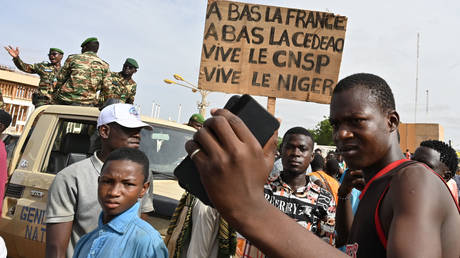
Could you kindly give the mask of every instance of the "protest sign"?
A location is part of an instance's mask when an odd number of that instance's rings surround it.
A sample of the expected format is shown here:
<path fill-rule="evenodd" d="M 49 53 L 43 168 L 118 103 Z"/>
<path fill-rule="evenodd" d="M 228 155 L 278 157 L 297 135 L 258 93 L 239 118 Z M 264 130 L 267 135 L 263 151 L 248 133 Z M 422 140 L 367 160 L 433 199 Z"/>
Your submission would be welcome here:
<path fill-rule="evenodd" d="M 238 2 L 209 0 L 207 8 L 198 85 L 200 89 L 230 93 L 255 95 L 291 99 L 321 103 L 330 103 L 332 91 L 337 82 L 344 45 L 347 18 L 330 13 L 243 3 Z"/>

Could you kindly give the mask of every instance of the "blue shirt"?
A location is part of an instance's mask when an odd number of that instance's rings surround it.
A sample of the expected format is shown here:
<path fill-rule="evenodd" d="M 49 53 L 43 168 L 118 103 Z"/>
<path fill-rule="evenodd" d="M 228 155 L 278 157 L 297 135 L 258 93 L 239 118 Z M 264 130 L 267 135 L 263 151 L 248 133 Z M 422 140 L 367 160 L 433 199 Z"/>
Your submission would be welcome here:
<path fill-rule="evenodd" d="M 98 228 L 82 237 L 77 243 L 73 257 L 115 257 L 119 258 L 146 257 L 151 257 L 168 258 L 168 251 L 158 231 L 154 229 L 151 225 L 139 218 L 138 213 L 139 203 L 137 203 L 130 208 L 116 217 L 106 224 L 102 223 L 102 211 L 99 217 Z"/>

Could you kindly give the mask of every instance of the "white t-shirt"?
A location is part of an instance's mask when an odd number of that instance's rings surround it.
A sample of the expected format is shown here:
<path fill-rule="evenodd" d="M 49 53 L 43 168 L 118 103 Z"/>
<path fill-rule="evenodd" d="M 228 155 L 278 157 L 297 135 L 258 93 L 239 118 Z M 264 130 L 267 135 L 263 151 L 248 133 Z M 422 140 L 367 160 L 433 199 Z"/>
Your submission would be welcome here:
<path fill-rule="evenodd" d="M 6 258 L 7 256 L 7 249 L 4 241 L 2 237 L 0 235 L 0 258 Z"/>

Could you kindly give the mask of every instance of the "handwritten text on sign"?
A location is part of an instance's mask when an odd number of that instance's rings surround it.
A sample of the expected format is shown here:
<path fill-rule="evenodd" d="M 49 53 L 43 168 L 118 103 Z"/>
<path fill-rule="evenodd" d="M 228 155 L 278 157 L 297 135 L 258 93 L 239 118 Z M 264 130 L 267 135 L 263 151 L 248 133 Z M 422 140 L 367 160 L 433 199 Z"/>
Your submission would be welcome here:
<path fill-rule="evenodd" d="M 230 93 L 248 94 L 300 100 L 322 103 L 329 103 L 333 88 L 337 82 L 344 45 L 347 18 L 328 13 L 225 1 L 209 1 L 206 16 L 199 81 L 199 88 L 214 91 Z"/>

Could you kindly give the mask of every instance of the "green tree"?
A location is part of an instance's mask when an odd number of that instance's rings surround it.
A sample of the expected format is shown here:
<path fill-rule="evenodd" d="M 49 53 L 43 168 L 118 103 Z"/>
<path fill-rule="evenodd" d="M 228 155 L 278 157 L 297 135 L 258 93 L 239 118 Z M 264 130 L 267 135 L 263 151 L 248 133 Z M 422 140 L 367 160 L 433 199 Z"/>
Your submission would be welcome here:
<path fill-rule="evenodd" d="M 312 134 L 316 143 L 320 145 L 334 145 L 333 136 L 333 129 L 331 125 L 327 116 L 323 116 L 324 120 L 320 121 L 315 127 L 314 129 L 309 130 Z"/>

